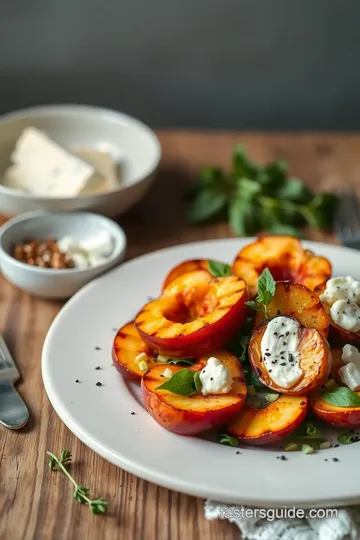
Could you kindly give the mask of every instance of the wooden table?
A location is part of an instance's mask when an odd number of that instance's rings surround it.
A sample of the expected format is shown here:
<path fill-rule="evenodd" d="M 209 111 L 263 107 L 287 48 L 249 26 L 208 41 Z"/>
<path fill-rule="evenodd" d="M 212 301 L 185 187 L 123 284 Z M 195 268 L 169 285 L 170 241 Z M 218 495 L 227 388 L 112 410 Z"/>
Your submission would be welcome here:
<path fill-rule="evenodd" d="M 108 463 L 82 444 L 64 425 L 53 410 L 43 388 L 40 369 L 41 352 L 45 334 L 62 304 L 37 300 L 16 289 L 1 277 L 0 318 L 1 328 L 22 373 L 23 382 L 17 386 L 31 410 L 31 419 L 27 427 L 16 433 L 0 428 L 0 539 L 5 540 L 148 540 L 232 540 L 239 537 L 237 528 L 225 522 L 207 522 L 203 515 L 203 501 L 167 490 L 141 480 Z M 243 141 L 253 157 L 261 162 L 280 156 L 289 161 L 292 173 L 318 189 L 331 189 L 346 184 L 356 185 L 360 177 L 360 135 L 286 134 L 258 134 L 221 132 L 207 133 L 171 132 L 159 131 L 163 150 L 162 166 L 153 189 L 140 204 L 120 220 L 128 236 L 129 245 L 128 258 L 170 245 L 231 235 L 228 225 L 189 226 L 184 219 L 184 204 L 182 196 L 185 183 L 194 178 L 201 167 L 212 164 L 228 167 L 231 152 L 236 142 Z M 48 449 L 58 453 L 65 448 L 70 449 L 74 457 L 73 472 L 82 485 L 90 486 L 92 493 L 104 496 L 110 503 L 109 516 L 93 516 L 87 508 L 79 505 L 72 500 L 72 491 L 64 477 L 49 470 L 44 452 Z M 312 233 L 309 237 L 330 241 L 321 235 Z"/>

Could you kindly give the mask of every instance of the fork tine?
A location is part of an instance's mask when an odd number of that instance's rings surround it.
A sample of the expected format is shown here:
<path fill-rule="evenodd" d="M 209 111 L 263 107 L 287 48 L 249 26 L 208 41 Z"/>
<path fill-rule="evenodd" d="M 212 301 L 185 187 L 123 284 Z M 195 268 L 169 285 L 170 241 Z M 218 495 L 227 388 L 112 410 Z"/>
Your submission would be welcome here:
<path fill-rule="evenodd" d="M 341 242 L 346 245 L 352 244 L 355 242 L 360 242 L 360 203 L 354 190 L 351 189 L 341 190 L 339 194 L 342 199 L 335 217 L 335 230 Z"/>

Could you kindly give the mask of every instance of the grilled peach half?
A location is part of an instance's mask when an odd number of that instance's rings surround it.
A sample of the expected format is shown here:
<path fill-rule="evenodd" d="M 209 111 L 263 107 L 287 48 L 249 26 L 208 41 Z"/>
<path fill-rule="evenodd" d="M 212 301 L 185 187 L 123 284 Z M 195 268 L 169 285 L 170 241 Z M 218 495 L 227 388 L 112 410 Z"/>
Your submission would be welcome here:
<path fill-rule="evenodd" d="M 307 397 L 286 396 L 282 395 L 274 402 L 262 409 L 256 409 L 246 403 L 240 412 L 239 412 L 228 426 L 228 432 L 244 443 L 255 445 L 261 445 L 274 443 L 291 434 L 302 422 L 305 418 L 307 413 Z"/>
<path fill-rule="evenodd" d="M 347 407 L 335 406 L 325 401 L 320 392 L 317 392 L 310 396 L 309 397 L 309 406 L 313 413 L 320 419 L 331 426 L 343 428 L 360 428 L 360 407 Z M 360 392 L 356 393 L 360 396 Z"/>
<path fill-rule="evenodd" d="M 135 324 L 140 336 L 150 348 L 158 353 L 174 358 L 198 357 L 220 347 L 227 342 L 244 323 L 246 319 L 247 309 L 245 303 L 248 299 L 247 287 L 243 279 L 234 276 L 213 278 L 205 269 L 184 274 L 173 281 L 167 288 L 162 296 L 144 306 L 135 319 Z"/>
<path fill-rule="evenodd" d="M 157 364 L 156 356 L 149 348 L 139 335 L 136 329 L 134 322 L 133 321 L 126 324 L 118 330 L 113 342 L 112 355 L 113 362 L 117 370 L 127 379 L 136 381 L 140 381 L 144 373 L 139 366 L 139 360 L 135 359 L 142 353 L 146 353 L 147 357 L 146 362 L 149 368 Z"/>
<path fill-rule="evenodd" d="M 166 379 L 162 377 L 165 367 L 171 370 L 173 374 L 180 370 L 180 366 L 168 365 L 158 365 L 150 369 L 144 376 L 141 383 L 143 402 L 146 409 L 156 422 L 166 429 L 182 435 L 194 435 L 225 424 L 231 420 L 244 404 L 247 392 L 244 376 L 240 365 L 236 357 L 225 351 L 215 351 L 214 355 L 226 365 L 231 372 L 233 377 L 232 387 L 229 393 L 220 395 L 212 395 L 204 396 L 199 392 L 189 396 L 183 396 L 158 388 Z M 204 366 L 209 356 L 206 356 L 198 361 L 190 370 L 200 371 Z"/>
<path fill-rule="evenodd" d="M 277 392 L 289 395 L 301 396 L 307 394 L 323 385 L 327 380 L 331 367 L 331 352 L 327 340 L 316 329 L 312 328 L 299 327 L 299 366 L 302 371 L 301 377 L 289 388 L 285 388 L 280 386 L 274 381 L 263 360 L 261 352 L 261 343 L 269 321 L 266 321 L 256 328 L 253 333 L 249 343 L 249 360 L 254 371 L 258 374 L 259 378 L 263 384 Z"/>
<path fill-rule="evenodd" d="M 276 281 L 290 280 L 302 284 L 313 290 L 318 286 L 324 283 L 330 278 L 332 270 L 331 264 L 326 258 L 317 256 L 308 250 L 304 250 L 299 240 L 291 236 L 283 235 L 265 235 L 258 237 L 256 241 L 244 247 L 237 255 L 232 267 L 233 273 L 238 276 L 243 278 L 247 283 L 251 294 L 256 294 L 257 290 L 257 281 L 263 270 L 268 267 Z"/>
<path fill-rule="evenodd" d="M 304 327 L 316 329 L 322 336 L 327 337 L 329 329 L 329 322 L 327 314 L 318 296 L 313 292 L 304 286 L 288 281 L 276 283 L 276 290 L 275 295 L 272 301 L 268 306 L 268 314 L 269 318 L 281 315 L 294 318 L 300 322 Z M 265 319 L 263 312 L 256 312 L 254 322 L 255 326 L 260 325 Z"/>
<path fill-rule="evenodd" d="M 177 265 L 169 271 L 163 283 L 162 290 L 166 289 L 174 280 L 183 275 L 189 272 L 192 272 L 198 270 L 204 270 L 208 271 L 208 261 L 203 259 L 196 259 L 194 260 L 188 260 L 181 263 Z"/>

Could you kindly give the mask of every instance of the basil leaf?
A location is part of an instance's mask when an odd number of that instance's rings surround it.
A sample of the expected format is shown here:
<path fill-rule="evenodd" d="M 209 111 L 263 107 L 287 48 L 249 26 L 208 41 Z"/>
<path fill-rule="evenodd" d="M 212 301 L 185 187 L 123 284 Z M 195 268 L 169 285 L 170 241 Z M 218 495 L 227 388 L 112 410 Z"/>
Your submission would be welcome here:
<path fill-rule="evenodd" d="M 255 164 L 248 159 L 245 148 L 239 144 L 235 148 L 232 159 L 232 168 L 231 173 L 233 177 L 237 178 L 246 177 L 252 179 L 256 178 L 258 174 L 260 167 Z"/>
<path fill-rule="evenodd" d="M 260 181 L 264 184 L 271 186 L 282 184 L 286 180 L 288 172 L 288 166 L 286 161 L 280 159 L 269 163 L 265 166 L 263 170 L 263 174 L 261 177 Z"/>
<path fill-rule="evenodd" d="M 359 437 L 353 434 L 349 433 L 344 433 L 346 434 L 339 435 L 337 438 L 337 440 L 340 444 L 345 445 L 351 444 L 359 441 Z"/>
<path fill-rule="evenodd" d="M 198 193 L 192 201 L 188 209 L 187 218 L 191 223 L 199 223 L 212 217 L 222 210 L 226 205 L 228 198 L 226 194 L 214 189 L 206 189 Z"/>
<path fill-rule="evenodd" d="M 245 201 L 249 201 L 253 200 L 256 195 L 261 191 L 261 187 L 259 183 L 255 181 L 245 177 L 244 177 L 237 180 L 236 185 L 237 189 L 236 190 L 236 194 L 237 198 Z"/>
<path fill-rule="evenodd" d="M 339 200 L 334 194 L 327 193 L 323 193 L 315 196 L 309 204 L 302 208 L 302 213 L 310 226 L 321 229 L 326 229 L 331 227 L 335 211 L 337 207 Z"/>
<path fill-rule="evenodd" d="M 195 372 L 194 379 L 195 390 L 197 391 L 201 390 L 202 386 L 202 384 L 200 378 L 200 372 L 198 371 L 199 372 Z"/>
<path fill-rule="evenodd" d="M 171 392 L 179 395 L 188 396 L 192 394 L 196 389 L 194 380 L 195 372 L 189 370 L 189 369 L 184 368 L 179 371 L 175 373 L 172 377 L 162 384 L 155 389 L 167 390 Z"/>
<path fill-rule="evenodd" d="M 238 198 L 234 198 L 229 205 L 229 220 L 232 227 L 235 233 L 239 236 L 244 236 L 253 234 L 258 228 L 257 226 L 256 217 L 255 207 L 252 203 L 247 200 L 242 199 Z"/>
<path fill-rule="evenodd" d="M 232 274 L 231 266 L 225 263 L 224 263 L 217 261 L 212 260 L 208 260 L 207 263 L 209 272 L 214 276 L 217 277 L 222 277 L 231 276 Z"/>
<path fill-rule="evenodd" d="M 258 295 L 256 301 L 262 304 L 267 305 L 271 302 L 275 294 L 276 288 L 276 284 L 273 278 L 269 269 L 265 268 L 261 275 L 259 277 L 257 285 L 258 291 Z"/>
<path fill-rule="evenodd" d="M 305 204 L 310 202 L 313 198 L 313 195 L 309 188 L 298 179 L 289 179 L 284 182 L 276 191 L 276 198 L 283 200 L 301 203 Z"/>
<path fill-rule="evenodd" d="M 348 387 L 342 386 L 343 387 L 338 387 L 333 390 L 323 392 L 322 399 L 328 403 L 335 406 L 342 407 L 360 407 L 360 396 L 356 393 L 350 390 Z"/>
<path fill-rule="evenodd" d="M 220 437 L 219 443 L 222 444 L 231 446 L 236 447 L 238 446 L 238 442 L 239 442 L 237 438 L 226 434 L 222 434 Z"/>
<path fill-rule="evenodd" d="M 283 224 L 279 222 L 271 224 L 267 229 L 267 231 L 273 234 L 280 234 L 289 235 L 297 237 L 301 237 L 301 235 L 298 229 L 294 226 L 286 224 Z"/>
<path fill-rule="evenodd" d="M 263 310 L 263 309 L 260 304 L 256 301 L 246 301 L 245 304 L 251 309 L 255 311 L 262 312 Z"/>

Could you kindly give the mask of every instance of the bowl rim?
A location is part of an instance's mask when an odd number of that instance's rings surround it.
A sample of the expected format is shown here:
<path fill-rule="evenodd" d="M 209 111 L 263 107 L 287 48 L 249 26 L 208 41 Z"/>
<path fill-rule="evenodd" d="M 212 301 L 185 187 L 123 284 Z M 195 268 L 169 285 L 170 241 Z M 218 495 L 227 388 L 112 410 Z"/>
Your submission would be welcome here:
<path fill-rule="evenodd" d="M 103 193 L 86 194 L 78 195 L 75 197 L 51 197 L 43 195 L 33 195 L 24 191 L 14 189 L 6 186 L 0 182 L 0 192 L 6 193 L 18 198 L 23 198 L 42 201 L 52 201 L 67 202 L 72 201 L 77 198 L 83 199 L 93 200 L 106 195 L 119 193 L 136 185 L 146 181 L 148 177 L 156 171 L 159 165 L 162 155 L 162 150 L 160 142 L 154 130 L 142 121 L 125 113 L 113 109 L 95 105 L 80 104 L 72 103 L 56 103 L 29 107 L 10 112 L 0 115 L 0 128 L 1 128 L 21 118 L 29 118 L 40 115 L 47 116 L 60 116 L 64 114 L 70 114 L 74 115 L 81 114 L 95 114 L 114 122 L 115 123 L 121 122 L 126 125 L 132 125 L 146 133 L 154 146 L 154 156 L 143 174 L 136 176 L 128 185 L 119 185 L 119 187 Z"/>
<path fill-rule="evenodd" d="M 127 238 L 124 229 L 117 223 L 113 220 L 100 214 L 85 211 L 71 212 L 56 212 L 34 211 L 32 212 L 23 213 L 12 218 L 3 224 L 0 228 L 0 260 L 4 259 L 9 263 L 21 270 L 39 274 L 43 274 L 55 276 L 72 276 L 70 275 L 84 276 L 104 270 L 110 266 L 116 261 L 120 261 L 126 252 L 127 246 Z M 37 266 L 33 266 L 14 258 L 3 246 L 3 238 L 4 234 L 17 224 L 36 219 L 40 220 L 46 216 L 50 216 L 54 219 L 58 218 L 62 219 L 71 215 L 82 218 L 87 215 L 109 224 L 114 232 L 113 236 L 115 245 L 111 255 L 101 264 L 86 269 L 72 268 L 55 269 L 53 268 L 44 268 Z"/>

